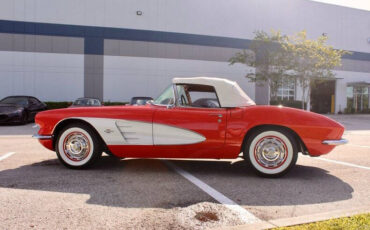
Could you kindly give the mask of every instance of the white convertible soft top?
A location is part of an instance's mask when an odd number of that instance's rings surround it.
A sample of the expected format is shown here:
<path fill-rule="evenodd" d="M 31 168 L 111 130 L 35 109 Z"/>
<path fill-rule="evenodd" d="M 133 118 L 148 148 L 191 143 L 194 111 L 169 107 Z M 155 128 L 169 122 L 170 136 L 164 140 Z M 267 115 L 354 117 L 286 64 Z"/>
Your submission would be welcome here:
<path fill-rule="evenodd" d="M 192 78 L 173 78 L 172 82 L 175 84 L 193 84 L 213 86 L 215 88 L 221 107 L 241 107 L 246 106 L 255 105 L 255 102 L 247 96 L 247 95 L 240 87 L 236 82 L 221 78 L 201 77 L 196 77 Z"/>

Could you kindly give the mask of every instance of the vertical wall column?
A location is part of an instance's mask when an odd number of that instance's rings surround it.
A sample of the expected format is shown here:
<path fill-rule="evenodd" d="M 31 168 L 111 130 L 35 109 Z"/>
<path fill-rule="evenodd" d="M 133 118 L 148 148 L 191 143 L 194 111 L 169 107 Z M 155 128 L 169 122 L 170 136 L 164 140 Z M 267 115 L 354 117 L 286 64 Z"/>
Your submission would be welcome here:
<path fill-rule="evenodd" d="M 84 64 L 84 97 L 93 97 L 98 99 L 103 100 L 103 96 L 104 94 L 103 90 L 104 74 L 104 39 L 100 38 L 93 38 L 95 37 L 90 38 L 86 37 L 84 47 L 85 47 Z"/>
<path fill-rule="evenodd" d="M 268 82 L 256 82 L 255 87 L 255 103 L 258 105 L 265 105 L 269 104 L 270 98 L 269 86 Z M 260 74 L 263 70 L 260 68 L 266 67 L 270 50 L 271 48 L 275 48 L 277 47 L 272 47 L 268 45 L 265 44 L 261 46 L 260 47 L 256 53 L 256 65 L 255 70 L 256 74 Z"/>
<path fill-rule="evenodd" d="M 258 105 L 265 105 L 269 104 L 269 96 L 270 98 L 269 91 L 269 86 L 268 82 L 256 82 L 255 87 L 255 103 Z M 260 71 L 258 65 L 255 70 L 257 74 Z"/>

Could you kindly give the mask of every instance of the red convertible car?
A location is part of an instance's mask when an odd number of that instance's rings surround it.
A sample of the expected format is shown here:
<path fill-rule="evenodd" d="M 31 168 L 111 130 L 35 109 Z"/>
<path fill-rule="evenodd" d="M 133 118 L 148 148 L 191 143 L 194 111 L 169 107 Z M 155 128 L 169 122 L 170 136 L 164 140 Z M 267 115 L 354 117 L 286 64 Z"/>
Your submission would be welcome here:
<path fill-rule="evenodd" d="M 198 77 L 194 78 L 174 78 L 172 84 L 158 98 L 143 106 L 110 106 L 90 108 L 72 108 L 53 110 L 37 113 L 36 122 L 41 128 L 35 137 L 47 148 L 56 152 L 59 159 L 64 165 L 70 168 L 83 168 L 93 165 L 105 151 L 118 157 L 151 158 L 193 158 L 228 159 L 237 158 L 242 152 L 245 159 L 259 175 L 270 177 L 276 177 L 284 174 L 295 165 L 299 152 L 312 156 L 317 156 L 328 153 L 337 145 L 344 144 L 347 140 L 341 139 L 344 129 L 342 125 L 331 119 L 318 114 L 297 109 L 275 106 L 257 106 L 244 92 L 236 82 L 218 78 Z"/>

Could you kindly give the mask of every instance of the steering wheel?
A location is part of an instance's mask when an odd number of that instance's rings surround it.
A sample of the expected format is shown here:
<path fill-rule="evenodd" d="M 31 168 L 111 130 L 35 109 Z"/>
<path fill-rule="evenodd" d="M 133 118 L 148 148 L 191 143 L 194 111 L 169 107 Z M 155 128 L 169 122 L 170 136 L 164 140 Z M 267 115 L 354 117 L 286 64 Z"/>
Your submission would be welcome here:
<path fill-rule="evenodd" d="M 207 103 L 207 107 L 210 108 L 217 108 L 219 107 L 215 104 L 217 103 L 212 102 L 214 101 L 208 100 Z"/>
<path fill-rule="evenodd" d="M 187 105 L 186 100 L 184 96 L 185 95 L 181 95 L 181 101 L 182 105 Z"/>

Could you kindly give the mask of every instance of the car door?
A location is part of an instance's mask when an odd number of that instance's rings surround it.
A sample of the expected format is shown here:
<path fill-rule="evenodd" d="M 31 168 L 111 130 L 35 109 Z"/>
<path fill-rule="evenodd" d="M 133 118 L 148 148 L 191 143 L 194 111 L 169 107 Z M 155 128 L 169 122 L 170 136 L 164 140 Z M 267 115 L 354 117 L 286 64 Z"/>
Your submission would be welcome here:
<path fill-rule="evenodd" d="M 28 106 L 29 114 L 29 119 L 34 119 L 36 114 L 41 111 L 44 110 L 44 106 L 40 101 L 35 98 L 31 98 L 33 97 L 29 98 L 29 108 Z"/>
<path fill-rule="evenodd" d="M 154 148 L 161 157 L 190 158 L 218 158 L 223 150 L 225 141 L 226 119 L 226 109 L 219 106 L 217 95 L 213 87 L 209 87 L 193 85 L 179 85 L 174 88 L 176 97 L 176 101 L 175 105 L 165 106 L 158 106 L 154 113 L 153 120 L 153 140 Z"/>
<path fill-rule="evenodd" d="M 28 109 L 29 113 L 28 116 L 29 120 L 35 119 L 34 118 L 35 116 L 38 111 L 38 104 L 34 98 L 29 98 L 28 101 L 29 99 L 29 104 Z"/>

